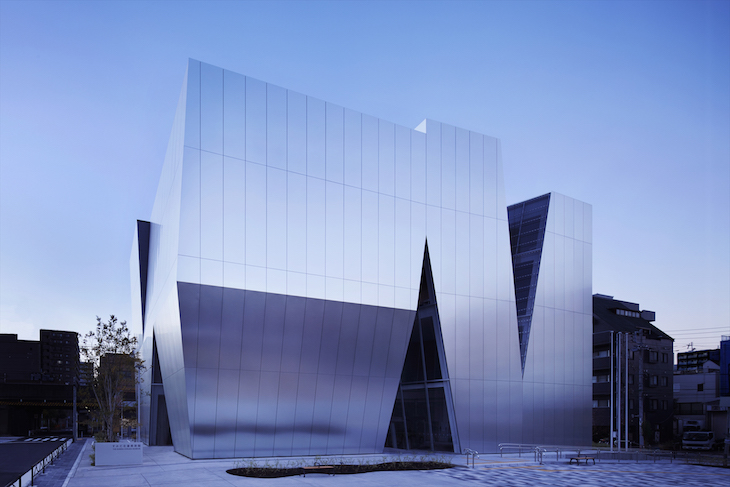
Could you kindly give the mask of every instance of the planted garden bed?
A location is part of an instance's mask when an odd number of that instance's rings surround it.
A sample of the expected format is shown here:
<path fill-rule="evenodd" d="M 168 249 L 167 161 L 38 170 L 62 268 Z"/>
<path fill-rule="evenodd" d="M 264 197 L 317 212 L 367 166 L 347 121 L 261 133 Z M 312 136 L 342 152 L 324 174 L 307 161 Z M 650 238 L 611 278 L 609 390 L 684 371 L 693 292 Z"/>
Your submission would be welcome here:
<path fill-rule="evenodd" d="M 275 478 L 316 473 L 325 473 L 334 475 L 345 474 L 353 474 L 380 471 L 426 470 L 451 468 L 454 464 L 438 461 L 393 461 L 384 463 L 362 464 L 343 464 L 345 463 L 327 465 L 323 464 L 314 466 L 328 468 L 315 469 L 308 466 L 279 465 L 278 463 L 273 465 L 267 464 L 260 466 L 254 464 L 242 466 L 227 470 L 229 474 L 248 477 L 265 478 Z"/>

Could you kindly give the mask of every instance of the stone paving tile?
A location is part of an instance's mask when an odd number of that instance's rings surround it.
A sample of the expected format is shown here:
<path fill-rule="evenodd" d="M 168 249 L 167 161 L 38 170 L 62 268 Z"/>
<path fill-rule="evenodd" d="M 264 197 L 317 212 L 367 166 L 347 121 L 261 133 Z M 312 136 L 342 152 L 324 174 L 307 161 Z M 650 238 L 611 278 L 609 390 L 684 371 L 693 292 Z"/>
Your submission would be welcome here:
<path fill-rule="evenodd" d="M 44 472 L 35 477 L 34 481 L 34 485 L 40 487 L 61 487 L 76 461 L 79 455 L 84 448 L 87 439 L 80 439 L 70 445 L 68 449 L 57 458 L 54 463 L 47 466 Z"/>
<path fill-rule="evenodd" d="M 592 487 L 625 486 L 634 485 L 650 485 L 700 487 L 729 486 L 730 482 L 730 469 L 672 463 L 609 463 L 605 462 L 594 465 L 569 465 L 564 462 L 550 463 L 543 465 L 492 467 L 471 469 L 459 468 L 429 472 L 428 474 L 445 479 L 457 479 L 467 483 L 509 487 L 526 485 L 537 486 L 571 486 L 578 485 Z"/>

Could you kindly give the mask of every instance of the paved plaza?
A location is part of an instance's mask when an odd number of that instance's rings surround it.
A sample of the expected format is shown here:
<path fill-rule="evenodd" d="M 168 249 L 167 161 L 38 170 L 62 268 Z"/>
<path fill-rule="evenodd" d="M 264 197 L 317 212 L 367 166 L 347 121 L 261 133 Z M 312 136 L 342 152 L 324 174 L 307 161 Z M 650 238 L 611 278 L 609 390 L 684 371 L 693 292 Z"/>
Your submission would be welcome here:
<path fill-rule="evenodd" d="M 264 486 L 271 487 L 298 486 L 385 486 L 412 487 L 487 485 L 494 486 L 593 486 L 597 487 L 643 485 L 668 486 L 672 485 L 709 487 L 730 485 L 730 469 L 692 465 L 667 461 L 599 461 L 595 464 L 568 465 L 568 459 L 545 459 L 543 466 L 535 462 L 532 455 L 483 455 L 476 460 L 476 468 L 466 468 L 464 455 L 452 456 L 455 468 L 443 470 L 396 472 L 392 471 L 333 476 L 318 474 L 271 479 L 262 479 L 239 477 L 227 474 L 226 470 L 235 467 L 236 460 L 191 460 L 174 452 L 171 447 L 144 447 L 144 465 L 128 467 L 93 467 L 90 462 L 91 440 L 71 449 L 54 470 L 53 479 L 40 477 L 38 483 L 44 487 L 143 487 L 151 486 L 200 487 Z M 383 459 L 383 455 L 322 457 L 341 459 L 354 463 L 365 461 L 376 463 Z M 314 458 L 278 459 L 283 462 L 306 460 L 311 463 Z M 66 476 L 60 475 L 62 467 L 67 472 Z M 272 465 L 277 459 L 269 459 Z M 266 460 L 258 459 L 263 464 Z"/>

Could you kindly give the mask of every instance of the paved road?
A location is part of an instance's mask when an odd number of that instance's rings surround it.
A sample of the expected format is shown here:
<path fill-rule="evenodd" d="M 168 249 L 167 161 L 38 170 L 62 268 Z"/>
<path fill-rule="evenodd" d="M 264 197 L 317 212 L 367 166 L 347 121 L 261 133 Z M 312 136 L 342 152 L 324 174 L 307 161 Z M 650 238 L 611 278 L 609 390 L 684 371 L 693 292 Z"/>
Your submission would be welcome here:
<path fill-rule="evenodd" d="M 49 437 L 44 438 L 18 438 L 11 441 L 6 441 L 0 442 L 0 486 L 4 486 L 11 482 L 15 481 L 18 477 L 28 471 L 34 465 L 44 458 L 65 442 L 68 438 Z"/>

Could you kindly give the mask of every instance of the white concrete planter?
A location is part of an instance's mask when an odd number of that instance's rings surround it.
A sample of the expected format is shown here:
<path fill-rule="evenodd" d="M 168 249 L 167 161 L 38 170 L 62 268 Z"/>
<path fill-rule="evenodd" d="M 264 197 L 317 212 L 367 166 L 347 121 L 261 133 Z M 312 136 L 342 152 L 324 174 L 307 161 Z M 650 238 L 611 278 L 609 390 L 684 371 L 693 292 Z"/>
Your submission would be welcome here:
<path fill-rule="evenodd" d="M 143 462 L 143 444 L 134 442 L 95 442 L 95 466 L 141 465 Z"/>

